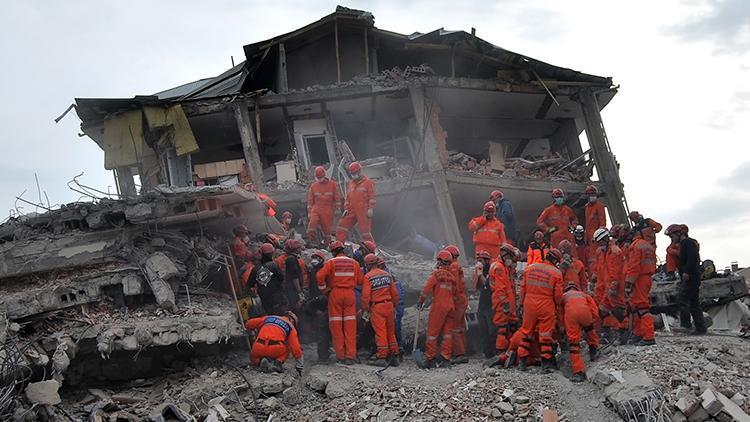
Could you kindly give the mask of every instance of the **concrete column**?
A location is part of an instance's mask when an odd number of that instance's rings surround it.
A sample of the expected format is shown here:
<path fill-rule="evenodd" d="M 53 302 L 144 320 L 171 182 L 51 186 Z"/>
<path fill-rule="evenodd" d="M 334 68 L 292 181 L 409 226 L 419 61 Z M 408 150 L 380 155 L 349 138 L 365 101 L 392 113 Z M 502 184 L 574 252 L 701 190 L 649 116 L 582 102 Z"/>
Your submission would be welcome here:
<path fill-rule="evenodd" d="M 253 183 L 259 184 L 263 184 L 263 168 L 261 163 L 259 149 L 252 126 L 248 108 L 246 103 L 242 102 L 233 104 L 234 115 L 238 126 L 242 144 L 244 157 L 248 168 L 250 177 Z"/>
<path fill-rule="evenodd" d="M 618 165 L 611 151 L 601 117 L 599 106 L 593 90 L 588 88 L 579 90 L 579 99 L 583 113 L 585 128 L 594 161 L 600 181 L 604 184 L 607 206 L 612 222 L 618 224 L 629 224 L 628 217 L 627 202 L 625 197 L 624 188 L 619 175 Z"/>
<path fill-rule="evenodd" d="M 437 202 L 439 214 L 444 231 L 445 239 L 458 247 L 461 252 L 462 261 L 466 262 L 466 251 L 458 225 L 447 182 L 445 173 L 432 129 L 429 120 L 425 121 L 425 115 L 429 116 L 426 112 L 429 108 L 429 100 L 425 94 L 424 86 L 410 86 L 409 90 L 414 112 L 416 127 L 419 135 L 424 135 L 421 141 L 424 142 L 424 157 L 427 168 L 432 177 L 432 184 Z"/>
<path fill-rule="evenodd" d="M 277 79 L 277 88 L 280 93 L 284 93 L 288 91 L 288 79 L 286 58 L 285 49 L 284 43 L 279 43 L 278 48 L 278 56 Z"/>
<path fill-rule="evenodd" d="M 132 172 L 130 167 L 126 166 L 122 166 L 115 169 L 120 193 L 123 197 L 133 197 L 137 196 L 137 194 Z"/>

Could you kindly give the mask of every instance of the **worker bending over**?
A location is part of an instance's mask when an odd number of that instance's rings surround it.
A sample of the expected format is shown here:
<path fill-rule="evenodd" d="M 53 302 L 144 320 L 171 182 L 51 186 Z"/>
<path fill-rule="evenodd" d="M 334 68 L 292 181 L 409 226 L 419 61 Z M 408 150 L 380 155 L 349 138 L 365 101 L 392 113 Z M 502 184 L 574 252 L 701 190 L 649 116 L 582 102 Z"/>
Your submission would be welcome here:
<path fill-rule="evenodd" d="M 296 327 L 298 322 L 296 315 L 291 312 L 287 312 L 283 315 L 269 315 L 251 319 L 247 321 L 246 328 L 249 332 L 259 330 L 253 343 L 250 355 L 250 359 L 253 365 L 260 366 L 264 372 L 282 372 L 283 365 L 291 352 L 296 361 L 295 367 L 300 374 L 304 368 L 303 353 L 299 341 Z"/>
<path fill-rule="evenodd" d="M 562 297 L 562 312 L 560 319 L 564 327 L 567 338 L 573 375 L 571 381 L 577 383 L 586 380 L 585 366 L 580 351 L 580 342 L 582 338 L 582 332 L 584 332 L 588 343 L 590 360 L 595 361 L 599 345 L 599 338 L 596 331 L 595 322 L 598 316 L 598 306 L 591 296 L 581 291 L 575 283 L 568 283 Z"/>
<path fill-rule="evenodd" d="M 643 239 L 650 243 L 656 249 L 656 233 L 659 233 L 662 229 L 662 225 L 656 221 L 650 218 L 644 218 L 644 216 L 637 211 L 631 211 L 628 216 L 633 224 L 633 230 L 641 232 Z"/>

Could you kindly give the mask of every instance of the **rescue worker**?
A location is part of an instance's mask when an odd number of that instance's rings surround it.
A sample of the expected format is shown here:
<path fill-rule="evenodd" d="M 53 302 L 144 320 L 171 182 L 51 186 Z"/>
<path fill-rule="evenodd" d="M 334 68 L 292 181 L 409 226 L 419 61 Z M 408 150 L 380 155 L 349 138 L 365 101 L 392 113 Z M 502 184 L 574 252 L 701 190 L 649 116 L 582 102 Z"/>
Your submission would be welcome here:
<path fill-rule="evenodd" d="M 395 307 L 400 302 L 395 280 L 391 274 L 378 267 L 379 259 L 372 253 L 365 256 L 365 263 L 367 270 L 364 280 L 362 294 L 362 303 L 363 319 L 369 320 L 375 333 L 375 340 L 377 347 L 376 358 L 370 362 L 378 366 L 399 366 L 398 356 L 400 352 L 395 333 Z"/>
<path fill-rule="evenodd" d="M 678 268 L 680 275 L 681 282 L 680 289 L 680 302 L 681 306 L 680 317 L 681 325 L 685 328 L 690 328 L 692 318 L 695 329 L 691 334 L 698 335 L 706 334 L 707 330 L 699 300 L 700 278 L 701 271 L 700 268 L 701 262 L 698 242 L 694 239 L 688 236 L 687 226 L 683 226 L 679 232 L 673 233 L 669 236 L 675 241 L 679 240 L 679 250 L 680 248 Z"/>
<path fill-rule="evenodd" d="M 364 259 L 366 255 L 371 254 L 375 254 L 377 250 L 377 245 L 372 241 L 364 241 L 360 243 L 360 244 L 358 249 L 352 252 L 352 256 L 360 265 L 364 272 L 366 267 Z"/>
<path fill-rule="evenodd" d="M 282 372 L 284 363 L 291 353 L 296 360 L 295 369 L 301 374 L 304 368 L 303 353 L 300 345 L 296 328 L 298 321 L 296 315 L 290 312 L 281 315 L 269 315 L 251 319 L 247 321 L 246 326 L 247 331 L 259 330 L 257 334 L 250 353 L 250 359 L 254 366 L 260 366 L 264 372 Z"/>
<path fill-rule="evenodd" d="M 508 243 L 515 245 L 517 241 L 517 227 L 514 213 L 512 205 L 510 201 L 504 197 L 504 193 L 499 190 L 493 190 L 490 195 L 490 200 L 495 204 L 496 212 L 496 217 L 500 219 L 504 227 L 505 236 Z"/>
<path fill-rule="evenodd" d="M 282 217 L 281 222 L 283 229 L 288 233 L 289 231 L 293 229 L 293 216 L 292 212 L 287 210 L 282 213 Z"/>
<path fill-rule="evenodd" d="M 586 340 L 589 347 L 589 355 L 591 362 L 596 360 L 599 344 L 599 339 L 595 327 L 595 323 L 598 316 L 598 307 L 593 298 L 579 289 L 575 283 L 568 283 L 562 297 L 562 314 L 560 318 L 564 325 L 566 337 L 568 342 L 569 352 L 573 375 L 571 381 L 575 383 L 586 381 L 585 365 L 580 353 L 580 342 L 582 338 L 582 331 L 585 332 Z"/>
<path fill-rule="evenodd" d="M 266 313 L 270 315 L 285 313 L 289 308 L 287 299 L 284 288 L 284 278 L 282 272 L 278 266 L 273 260 L 275 249 L 270 243 L 263 243 L 260 248 L 260 261 L 259 265 L 255 265 L 248 277 L 247 288 L 250 292 L 254 288 L 256 289 L 262 305 Z"/>
<path fill-rule="evenodd" d="M 627 336 L 627 327 L 625 295 L 625 285 L 622 272 L 623 268 L 622 252 L 610 235 L 609 229 L 601 228 L 595 232 L 593 239 L 599 246 L 594 276 L 595 283 L 594 298 L 599 307 L 599 314 L 602 321 L 603 335 L 609 342 L 614 341 L 615 336 L 619 334 L 621 345 Z"/>
<path fill-rule="evenodd" d="M 328 260 L 318 272 L 316 276 L 319 289 L 328 295 L 329 326 L 336 356 L 338 362 L 347 365 L 353 365 L 357 359 L 356 350 L 356 337 L 357 333 L 356 304 L 354 291 L 355 287 L 362 285 L 363 275 L 360 266 L 354 259 L 347 257 L 344 253 L 344 244 L 338 241 L 333 241 L 330 246 L 330 250 L 333 255 L 332 259 Z"/>
<path fill-rule="evenodd" d="M 430 308 L 426 332 L 424 369 L 450 366 L 452 351 L 452 319 L 450 315 L 455 310 L 454 298 L 457 281 L 454 275 L 450 270 L 450 266 L 453 260 L 451 253 L 445 250 L 440 250 L 436 258 L 437 263 L 436 268 L 430 275 L 418 299 L 418 306 L 421 310 L 429 295 L 434 296 Z M 442 335 L 442 339 L 439 349 L 440 353 L 438 354 L 438 339 Z"/>
<path fill-rule="evenodd" d="M 376 202 L 376 195 L 374 182 L 362 173 L 362 167 L 360 163 L 355 161 L 349 165 L 348 170 L 352 178 L 348 183 L 343 215 L 339 223 L 336 234 L 336 239 L 341 242 L 346 241 L 352 228 L 356 223 L 362 239 L 365 240 L 374 241 L 371 231 L 371 222 Z"/>
<path fill-rule="evenodd" d="M 563 190 L 559 188 L 555 188 L 552 192 L 553 204 L 544 209 L 537 219 L 536 224 L 548 233 L 550 233 L 550 244 L 554 246 L 559 244 L 559 242 L 566 239 L 573 242 L 573 238 L 569 230 L 578 225 L 578 221 L 577 217 L 571 208 L 564 204 L 565 196 Z"/>
<path fill-rule="evenodd" d="M 250 241 L 250 232 L 245 225 L 240 225 L 233 227 L 233 232 L 234 236 L 232 244 L 232 253 L 238 266 L 242 266 L 250 258 L 251 252 L 249 247 Z"/>
<path fill-rule="evenodd" d="M 514 247 L 506 242 L 501 247 L 501 251 L 498 259 L 493 262 L 490 267 L 489 274 L 492 293 L 493 323 L 497 329 L 497 333 L 495 345 L 495 350 L 498 356 L 498 363 L 504 363 L 509 344 L 509 341 L 517 324 L 516 312 L 515 283 L 509 272 L 508 268 L 513 265 Z"/>
<path fill-rule="evenodd" d="M 678 235 L 673 238 L 672 234 L 677 234 L 682 230 L 679 224 L 670 224 L 665 231 L 665 235 L 669 237 L 671 242 L 670 243 L 666 250 L 666 259 L 664 268 L 667 274 L 667 280 L 672 281 L 676 280 L 676 276 L 679 262 L 679 239 Z"/>
<path fill-rule="evenodd" d="M 475 248 L 475 253 L 486 251 L 493 257 L 498 256 L 500 249 L 500 245 L 506 242 L 504 227 L 501 221 L 495 217 L 495 204 L 491 201 L 487 201 L 483 207 L 483 215 L 473 218 L 468 224 L 468 228 L 473 234 L 473 241 Z"/>
<path fill-rule="evenodd" d="M 643 239 L 647 241 L 656 249 L 656 233 L 659 233 L 662 229 L 662 225 L 651 218 L 644 218 L 644 216 L 637 211 L 631 211 L 628 216 L 633 224 L 633 229 L 641 232 Z"/>
<path fill-rule="evenodd" d="M 398 278 L 397 279 L 388 268 L 385 261 L 382 257 L 378 257 L 378 268 L 379 268 L 389 273 L 394 278 L 398 294 L 400 299 L 395 306 L 395 331 L 397 340 L 399 347 L 399 360 L 403 361 L 403 350 L 402 327 L 402 320 L 405 310 L 404 301 L 400 298 L 404 298 L 405 292 L 402 284 Z"/>
<path fill-rule="evenodd" d="M 606 212 L 604 204 L 598 199 L 598 191 L 597 187 L 593 185 L 588 185 L 584 193 L 588 196 L 588 201 L 585 206 L 585 238 L 588 244 L 595 243 L 592 241 L 594 232 L 598 229 L 606 226 Z"/>
<path fill-rule="evenodd" d="M 329 326 L 327 297 L 323 292 L 319 290 L 316 281 L 310 284 L 310 300 L 305 302 L 305 311 L 310 318 L 314 329 L 317 351 L 318 361 L 322 363 L 328 363 L 330 356 L 331 338 Z M 316 250 L 311 255 L 308 276 L 308 280 L 317 280 L 317 273 L 323 267 L 326 257 L 322 251 Z"/>
<path fill-rule="evenodd" d="M 518 349 L 519 368 L 524 370 L 532 345 L 532 334 L 537 333 L 539 337 L 542 366 L 543 373 L 553 372 L 555 365 L 553 352 L 554 342 L 553 334 L 556 330 L 557 316 L 557 309 L 562 305 L 562 273 L 555 267 L 562 259 L 562 255 L 558 249 L 551 249 L 545 258 L 545 262 L 537 263 L 527 266 L 522 276 L 520 291 L 520 299 L 523 304 L 523 322 L 521 327 L 522 337 L 521 343 Z"/>
<path fill-rule="evenodd" d="M 481 349 L 487 359 L 495 356 L 495 339 L 497 334 L 497 330 L 493 322 L 494 311 L 492 305 L 492 289 L 489 275 L 492 260 L 490 254 L 485 251 L 477 253 L 473 277 L 472 276 L 474 290 L 478 293 L 479 298 L 477 315 L 479 334 L 481 345 Z"/>
<path fill-rule="evenodd" d="M 598 246 L 589 239 L 585 238 L 585 231 L 583 226 L 577 225 L 573 233 L 575 244 L 576 257 L 582 261 L 586 267 L 587 272 L 590 274 L 592 271 L 596 256 L 596 252 L 595 250 Z M 584 292 L 587 289 L 583 288 Z"/>
<path fill-rule="evenodd" d="M 265 216 L 273 217 L 277 214 L 275 209 L 277 205 L 275 201 L 269 196 L 263 193 L 259 192 L 256 185 L 252 183 L 244 184 L 244 189 L 257 194 L 258 200 L 262 203 L 265 208 Z"/>
<path fill-rule="evenodd" d="M 457 246 L 453 245 L 448 245 L 444 249 L 451 253 L 452 259 L 450 270 L 456 279 L 456 288 L 454 291 L 454 303 L 455 307 L 451 316 L 452 320 L 452 353 L 453 359 L 451 363 L 456 364 L 468 363 L 468 359 L 465 355 L 466 351 L 466 312 L 468 308 L 468 300 L 466 292 L 465 281 L 463 269 L 458 260 L 460 252 Z"/>
<path fill-rule="evenodd" d="M 533 238 L 528 247 L 526 260 L 528 265 L 544 261 L 549 250 L 549 246 L 545 238 L 545 231 L 541 228 L 536 228 L 533 233 Z"/>
<path fill-rule="evenodd" d="M 307 296 L 305 292 L 309 289 L 309 283 L 307 275 L 305 262 L 301 257 L 302 245 L 300 241 L 296 239 L 288 239 L 284 244 L 284 252 L 274 259 L 274 261 L 284 276 L 284 288 L 288 302 L 292 308 L 297 304 L 303 302 Z"/>
<path fill-rule="evenodd" d="M 563 274 L 564 284 L 573 283 L 582 291 L 586 291 L 588 280 L 588 275 L 584 263 L 575 256 L 575 250 L 571 242 L 567 240 L 562 240 L 558 246 L 558 248 L 563 255 L 559 268 Z"/>
<path fill-rule="evenodd" d="M 640 346 L 650 346 L 655 344 L 653 319 L 650 310 L 651 306 L 650 297 L 652 282 L 652 277 L 656 270 L 656 256 L 654 247 L 644 239 L 640 231 L 633 230 L 633 240 L 629 247 L 627 261 L 624 271 L 625 281 L 625 291 L 629 298 L 629 305 L 632 317 L 632 329 L 633 337 L 629 343 Z"/>
<path fill-rule="evenodd" d="M 330 242 L 334 226 L 334 215 L 340 208 L 340 194 L 338 183 L 326 177 L 326 169 L 320 165 L 315 168 L 315 181 L 311 183 L 307 193 L 307 207 L 309 219 L 307 230 L 308 240 L 313 244 L 319 243 L 318 234 L 318 228 L 322 231 L 323 235 L 322 244 L 327 247 Z"/>

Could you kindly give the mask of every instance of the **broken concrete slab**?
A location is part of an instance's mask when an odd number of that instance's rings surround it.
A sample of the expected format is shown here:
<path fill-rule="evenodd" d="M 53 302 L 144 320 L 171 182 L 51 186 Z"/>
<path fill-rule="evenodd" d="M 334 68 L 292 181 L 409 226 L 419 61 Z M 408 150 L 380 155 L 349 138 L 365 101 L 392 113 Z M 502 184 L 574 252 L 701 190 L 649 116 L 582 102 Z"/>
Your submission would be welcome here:
<path fill-rule="evenodd" d="M 614 371 L 609 372 L 615 380 L 604 388 L 604 393 L 606 398 L 614 408 L 617 413 L 625 419 L 634 418 L 643 412 L 643 409 L 648 409 L 652 413 L 651 417 L 662 417 L 669 413 L 666 407 L 666 401 L 664 396 L 645 371 L 641 370 L 630 370 L 613 373 Z"/>
<path fill-rule="evenodd" d="M 709 415 L 714 416 L 720 412 L 723 407 L 723 403 L 719 399 L 715 393 L 710 389 L 706 389 L 701 396 L 701 405 L 706 411 Z"/>
<path fill-rule="evenodd" d="M 60 385 L 58 381 L 52 380 L 47 380 L 28 384 L 25 391 L 26 398 L 32 403 L 35 403 L 43 405 L 56 405 L 61 403 L 61 399 L 58 392 Z"/>
<path fill-rule="evenodd" d="M 180 271 L 172 260 L 162 252 L 154 252 L 146 261 L 144 265 L 144 269 L 157 302 L 161 307 L 171 312 L 176 312 L 176 308 L 175 295 L 169 283 L 169 280 L 179 275 Z"/>

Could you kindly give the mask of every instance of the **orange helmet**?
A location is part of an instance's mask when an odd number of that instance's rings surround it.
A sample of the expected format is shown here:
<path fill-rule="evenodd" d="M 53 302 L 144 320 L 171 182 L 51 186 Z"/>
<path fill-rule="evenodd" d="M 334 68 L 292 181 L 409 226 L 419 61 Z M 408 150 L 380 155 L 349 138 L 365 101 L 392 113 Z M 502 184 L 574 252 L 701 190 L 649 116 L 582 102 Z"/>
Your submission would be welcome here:
<path fill-rule="evenodd" d="M 377 248 L 376 244 L 372 241 L 366 240 L 367 241 L 363 241 L 362 244 L 364 246 L 365 250 L 369 252 L 369 253 L 373 253 L 375 252 Z"/>
<path fill-rule="evenodd" d="M 439 251 L 436 258 L 439 264 L 445 265 L 449 265 L 452 261 L 453 259 L 452 254 L 448 251 L 444 249 L 444 250 Z"/>
<path fill-rule="evenodd" d="M 502 191 L 498 190 L 493 190 L 490 195 L 490 200 L 495 201 L 499 199 L 503 198 L 504 195 L 503 195 Z"/>
<path fill-rule="evenodd" d="M 324 177 L 326 175 L 326 171 L 324 167 L 322 166 L 316 166 L 315 169 L 314 174 L 315 172 L 315 177 L 320 178 Z"/>
<path fill-rule="evenodd" d="M 378 258 L 375 254 L 371 253 L 369 254 L 368 254 L 364 257 L 364 261 L 365 265 L 369 267 L 370 266 L 377 265 L 378 263 Z"/>
<path fill-rule="evenodd" d="M 558 249 L 563 253 L 572 251 L 573 246 L 571 242 L 569 240 L 565 239 L 558 244 Z"/>
<path fill-rule="evenodd" d="M 485 251 L 480 251 L 482 252 L 477 252 L 476 257 L 478 259 L 484 259 L 491 260 L 492 258 L 489 252 Z"/>
<path fill-rule="evenodd" d="M 681 232 L 687 234 L 689 232 L 689 228 L 688 226 L 684 224 L 680 224 L 680 226 Z"/>
<path fill-rule="evenodd" d="M 275 249 L 273 245 L 269 243 L 263 243 L 260 247 L 260 253 L 264 255 L 274 254 Z"/>
<path fill-rule="evenodd" d="M 493 213 L 495 212 L 495 206 L 494 202 L 490 201 L 489 201 L 485 203 L 483 207 L 484 212 Z"/>
<path fill-rule="evenodd" d="M 559 198 L 564 197 L 564 193 L 562 189 L 560 188 L 556 188 L 552 190 L 552 198 Z"/>
<path fill-rule="evenodd" d="M 377 259 L 378 259 L 377 264 L 378 265 L 383 265 L 385 264 L 385 260 L 382 257 L 378 256 Z"/>
<path fill-rule="evenodd" d="M 550 249 L 546 257 L 547 260 L 554 264 L 556 264 L 562 261 L 563 257 L 563 256 L 559 249 L 553 248 L 554 249 Z"/>
<path fill-rule="evenodd" d="M 282 218 L 292 218 L 293 216 L 292 212 L 287 210 L 282 213 Z"/>
<path fill-rule="evenodd" d="M 568 282 L 564 289 L 565 293 L 566 292 L 570 290 L 579 290 L 577 285 L 573 282 Z"/>
<path fill-rule="evenodd" d="M 677 233 L 681 231 L 681 229 L 680 225 L 676 224 L 672 224 L 668 226 L 664 233 L 664 234 L 668 236 L 674 233 Z"/>
<path fill-rule="evenodd" d="M 314 250 L 311 256 L 313 257 L 317 257 L 321 259 L 321 261 L 325 261 L 326 260 L 326 256 L 324 252 L 320 250 Z"/>
<path fill-rule="evenodd" d="M 642 215 L 637 211 L 631 211 L 628 215 L 629 219 L 634 220 L 640 216 Z"/>
<path fill-rule="evenodd" d="M 598 190 L 596 186 L 592 185 L 588 185 L 585 190 L 585 193 L 589 195 L 596 195 L 598 194 Z"/>
<path fill-rule="evenodd" d="M 508 243 L 503 243 L 500 248 L 500 250 L 501 256 L 504 252 L 512 256 L 510 257 L 515 257 L 515 250 L 516 248 L 512 245 Z"/>
<path fill-rule="evenodd" d="M 302 249 L 302 245 L 300 241 L 296 239 L 288 239 L 284 244 L 284 250 L 288 252 L 294 252 L 298 251 Z"/>
<path fill-rule="evenodd" d="M 350 174 L 355 174 L 360 172 L 362 168 L 361 164 L 357 161 L 353 161 L 355 162 L 350 163 L 348 167 L 348 170 Z"/>
<path fill-rule="evenodd" d="M 457 246 L 450 244 L 443 249 L 449 252 L 450 252 L 453 258 L 457 258 L 460 254 L 460 252 Z"/>
<path fill-rule="evenodd" d="M 329 245 L 329 249 L 332 253 L 333 252 L 340 249 L 344 249 L 344 244 L 340 241 L 334 241 Z"/>

